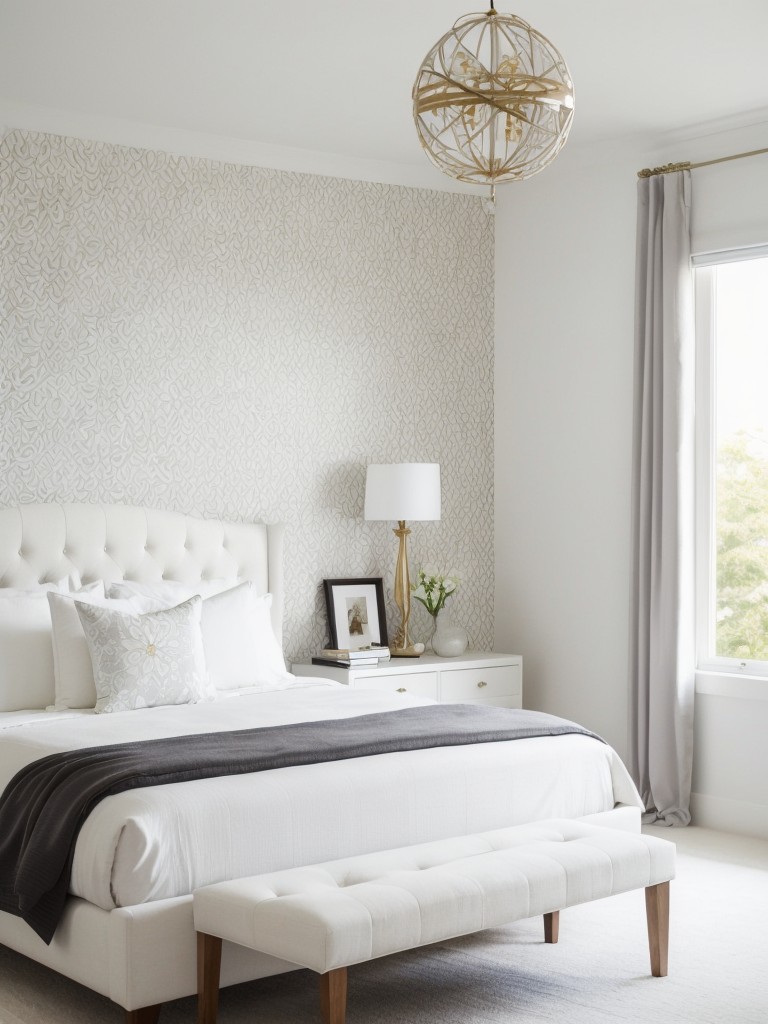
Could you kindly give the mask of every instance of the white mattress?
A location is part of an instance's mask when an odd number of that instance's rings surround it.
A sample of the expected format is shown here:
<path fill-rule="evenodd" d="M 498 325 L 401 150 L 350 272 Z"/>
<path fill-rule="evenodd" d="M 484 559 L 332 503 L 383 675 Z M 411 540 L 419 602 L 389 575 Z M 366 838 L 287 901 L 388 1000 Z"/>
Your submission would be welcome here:
<path fill-rule="evenodd" d="M 547 818 L 578 817 L 612 809 L 618 803 L 642 806 L 624 764 L 610 747 L 586 736 L 565 736 L 412 751 L 136 790 L 106 798 L 94 809 L 81 830 L 74 859 L 71 892 L 106 909 L 188 894 L 195 888 L 221 880 Z M 127 741 L 352 716 L 432 702 L 402 694 L 352 690 L 334 683 L 303 679 L 285 691 L 233 696 L 216 703 L 168 707 L 97 716 L 89 712 L 19 712 L 0 715 L 0 788 L 26 763 L 57 751 Z"/>

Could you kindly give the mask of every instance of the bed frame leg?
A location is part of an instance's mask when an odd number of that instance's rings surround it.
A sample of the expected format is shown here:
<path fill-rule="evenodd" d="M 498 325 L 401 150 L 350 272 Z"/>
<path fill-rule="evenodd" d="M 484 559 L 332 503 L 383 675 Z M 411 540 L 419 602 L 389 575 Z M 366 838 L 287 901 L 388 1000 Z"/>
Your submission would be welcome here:
<path fill-rule="evenodd" d="M 647 920 L 651 966 L 651 972 L 653 977 L 666 977 L 668 973 L 669 900 L 669 881 L 645 888 Z"/>
<path fill-rule="evenodd" d="M 126 1009 L 125 1024 L 157 1024 L 162 1004 L 157 1004 L 130 1011 Z"/>
<path fill-rule="evenodd" d="M 198 1017 L 198 1024 L 216 1024 L 218 1009 L 222 944 L 222 938 L 199 932 L 197 936 Z"/>
<path fill-rule="evenodd" d="M 544 929 L 545 943 L 557 943 L 559 936 L 559 911 L 555 911 L 550 913 L 544 914 Z"/>
<path fill-rule="evenodd" d="M 346 1016 L 347 988 L 347 967 L 342 967 L 321 975 L 320 983 L 321 1008 L 323 1024 L 345 1024 Z"/>

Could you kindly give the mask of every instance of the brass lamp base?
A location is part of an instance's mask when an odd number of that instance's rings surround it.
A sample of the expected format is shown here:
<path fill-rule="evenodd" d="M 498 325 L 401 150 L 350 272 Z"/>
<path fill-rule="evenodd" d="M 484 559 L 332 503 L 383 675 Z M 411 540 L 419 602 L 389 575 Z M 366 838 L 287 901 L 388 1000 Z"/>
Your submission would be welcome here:
<path fill-rule="evenodd" d="M 390 656 L 393 658 L 418 658 L 422 655 L 423 650 L 417 651 L 412 644 L 405 648 L 398 648 L 390 647 Z"/>

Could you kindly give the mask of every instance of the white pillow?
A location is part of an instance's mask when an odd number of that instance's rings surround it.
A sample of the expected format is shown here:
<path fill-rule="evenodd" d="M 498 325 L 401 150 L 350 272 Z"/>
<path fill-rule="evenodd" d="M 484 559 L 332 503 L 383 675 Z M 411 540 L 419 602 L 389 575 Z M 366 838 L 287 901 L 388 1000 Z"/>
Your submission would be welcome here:
<path fill-rule="evenodd" d="M 47 598 L 48 592 L 67 591 L 70 582 L 66 578 L 57 583 L 42 584 L 30 589 L 0 588 L 0 712 L 33 709 L 43 709 L 52 704 L 55 695 L 51 619 Z"/>
<path fill-rule="evenodd" d="M 95 713 L 110 713 L 166 705 L 194 703 L 211 698 L 212 692 L 208 685 L 200 627 L 202 599 L 197 596 L 173 608 L 142 614 L 125 614 L 112 609 L 75 601 L 90 653 L 97 697 Z"/>
<path fill-rule="evenodd" d="M 206 663 L 212 685 L 222 691 L 244 688 L 279 689 L 293 682 L 293 677 L 287 673 L 283 656 L 272 628 L 270 613 L 272 598 L 270 594 L 258 595 L 253 584 L 247 582 L 203 601 L 201 624 Z"/>
<path fill-rule="evenodd" d="M 72 593 L 80 591 L 84 589 L 79 571 L 73 568 L 66 579 L 59 581 L 58 586 L 62 592 L 68 592 Z"/>
<path fill-rule="evenodd" d="M 61 710 L 93 708 L 96 702 L 96 691 L 91 660 L 85 636 L 74 601 L 96 605 L 127 613 L 140 614 L 164 607 L 164 603 L 144 598 L 136 598 L 114 601 L 104 598 L 103 588 L 92 593 L 69 595 L 48 593 L 53 642 L 53 665 L 55 681 L 55 703 L 52 710 Z"/>
<path fill-rule="evenodd" d="M 0 712 L 45 708 L 52 702 L 54 694 L 54 674 L 50 615 L 45 591 L 24 593 L 2 589 L 0 595 Z"/>
<path fill-rule="evenodd" d="M 165 602 L 167 607 L 183 602 L 196 595 L 206 598 L 237 586 L 242 581 L 237 578 L 202 580 L 195 584 L 189 584 L 167 580 L 148 583 L 125 580 L 114 582 L 107 587 L 108 598 L 130 598 L 135 596 L 146 597 Z"/>

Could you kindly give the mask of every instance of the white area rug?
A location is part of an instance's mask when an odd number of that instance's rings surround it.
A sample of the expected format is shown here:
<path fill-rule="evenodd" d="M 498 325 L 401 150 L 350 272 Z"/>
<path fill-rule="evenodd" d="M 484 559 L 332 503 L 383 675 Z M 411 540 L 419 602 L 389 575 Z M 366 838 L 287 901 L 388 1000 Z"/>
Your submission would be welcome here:
<path fill-rule="evenodd" d="M 566 1021 L 570 1024 L 764 1024 L 768 1019 L 768 844 L 696 828 L 647 830 L 678 844 L 678 878 L 672 884 L 670 977 L 663 979 L 650 978 L 643 892 L 635 892 L 562 912 L 559 944 L 544 945 L 542 921 L 537 919 L 351 969 L 348 1024 L 546 1024 Z M 0 1023 L 14 1024 L 120 1024 L 124 1014 L 115 1004 L 9 951 L 0 949 Z M 221 991 L 220 1024 L 296 1024 L 320 1020 L 316 977 L 305 970 Z M 161 1015 L 161 1024 L 194 1024 L 197 1013 L 194 998 L 167 1004 Z"/>

